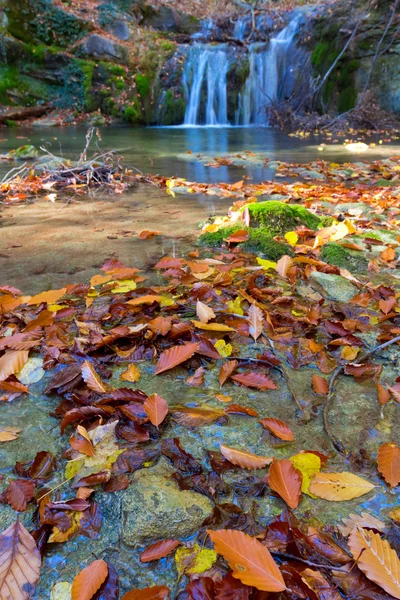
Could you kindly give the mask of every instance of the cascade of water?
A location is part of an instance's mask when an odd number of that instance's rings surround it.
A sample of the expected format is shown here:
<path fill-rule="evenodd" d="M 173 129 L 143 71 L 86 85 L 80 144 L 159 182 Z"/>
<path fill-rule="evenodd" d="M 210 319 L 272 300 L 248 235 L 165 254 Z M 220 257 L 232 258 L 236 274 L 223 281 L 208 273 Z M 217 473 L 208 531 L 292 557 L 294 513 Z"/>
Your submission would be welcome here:
<path fill-rule="evenodd" d="M 229 66 L 229 61 L 227 49 L 225 45 L 212 46 L 210 45 L 196 44 L 190 48 L 183 75 L 183 84 L 187 101 L 184 125 L 228 125 L 227 108 L 227 85 L 226 78 Z"/>
<path fill-rule="evenodd" d="M 257 43 L 251 44 L 249 48 L 249 75 L 244 86 L 243 91 L 239 94 L 238 107 L 236 114 L 236 124 L 245 125 L 266 123 L 265 108 L 280 97 L 280 92 L 288 67 L 289 53 L 299 26 L 300 18 L 296 17 L 275 37 L 270 40 L 269 44 Z"/>
<path fill-rule="evenodd" d="M 233 36 L 235 40 L 244 41 L 247 27 L 248 27 L 249 21 L 247 17 L 240 17 L 235 21 Z"/>

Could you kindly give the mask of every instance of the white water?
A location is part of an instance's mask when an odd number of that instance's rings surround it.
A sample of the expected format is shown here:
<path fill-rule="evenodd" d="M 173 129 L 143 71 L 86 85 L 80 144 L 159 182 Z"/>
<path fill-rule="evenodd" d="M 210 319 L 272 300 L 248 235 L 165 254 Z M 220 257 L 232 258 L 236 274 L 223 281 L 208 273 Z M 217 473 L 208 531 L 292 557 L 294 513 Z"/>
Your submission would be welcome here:
<path fill-rule="evenodd" d="M 190 47 L 183 74 L 183 83 L 187 105 L 184 124 L 188 126 L 203 125 L 210 126 L 235 124 L 248 126 L 266 124 L 266 108 L 274 101 L 278 99 L 290 65 L 290 54 L 294 47 L 294 39 L 299 27 L 300 17 L 295 17 L 285 29 L 267 43 L 252 43 L 248 47 L 249 75 L 243 88 L 238 97 L 238 103 L 235 115 L 231 117 L 232 124 L 228 119 L 228 110 L 227 75 L 232 59 L 231 48 L 225 44 L 216 45 L 195 43 Z M 243 41 L 249 28 L 247 20 L 239 20 L 235 23 L 234 38 Z"/>

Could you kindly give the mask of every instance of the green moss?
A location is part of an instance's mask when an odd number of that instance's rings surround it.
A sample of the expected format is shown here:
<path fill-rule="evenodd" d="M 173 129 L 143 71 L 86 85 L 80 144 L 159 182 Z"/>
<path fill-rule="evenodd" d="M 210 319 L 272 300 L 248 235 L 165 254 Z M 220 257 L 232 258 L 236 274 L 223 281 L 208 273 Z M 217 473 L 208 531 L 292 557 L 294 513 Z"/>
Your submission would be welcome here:
<path fill-rule="evenodd" d="M 341 114 L 347 112 L 355 106 L 357 100 L 358 94 L 357 90 L 351 85 L 341 91 L 338 98 L 338 112 Z"/>
<path fill-rule="evenodd" d="M 18 127 L 18 123 L 15 121 L 6 119 L 4 122 L 7 127 L 11 127 L 13 128 Z"/>
<path fill-rule="evenodd" d="M 0 67 L 0 104 L 9 105 L 15 105 L 15 97 L 20 105 L 26 106 L 30 106 L 34 104 L 40 99 L 45 100 L 49 99 L 49 86 L 36 80 L 24 74 L 20 68 L 14 66 L 12 67 Z"/>
<path fill-rule="evenodd" d="M 168 126 L 182 123 L 184 119 L 185 109 L 186 108 L 185 103 L 182 97 L 175 97 L 173 91 L 170 89 L 165 92 L 162 102 L 159 119 L 162 124 Z"/>
<path fill-rule="evenodd" d="M 159 44 L 159 48 L 164 52 L 169 54 L 170 53 L 174 52 L 176 48 L 176 43 L 173 42 L 169 40 L 160 40 Z"/>
<path fill-rule="evenodd" d="M 318 42 L 315 47 L 311 57 L 312 64 L 319 70 L 320 70 L 327 57 L 329 53 L 330 47 L 330 42 Z"/>
<path fill-rule="evenodd" d="M 361 271 L 366 269 L 368 265 L 368 261 L 365 256 L 359 253 L 355 254 L 356 251 L 352 252 L 338 244 L 332 243 L 328 243 L 323 246 L 320 257 L 325 262 L 332 265 L 348 269 L 348 270 L 356 272 Z"/>
<path fill-rule="evenodd" d="M 125 120 L 126 121 L 132 124 L 136 124 L 139 122 L 140 118 L 140 112 L 138 108 L 137 103 L 133 103 L 132 105 L 126 106 L 125 110 L 123 115 Z"/>
<path fill-rule="evenodd" d="M 267 201 L 248 205 L 248 209 L 250 214 L 250 227 L 265 227 L 271 236 L 282 235 L 293 230 L 298 226 L 303 225 L 314 230 L 320 228 L 321 219 L 300 205 L 292 205 L 277 201 Z"/>
<path fill-rule="evenodd" d="M 138 73 L 135 78 L 137 93 L 143 98 L 147 97 L 149 95 L 151 87 L 149 78 L 145 75 Z"/>
<path fill-rule="evenodd" d="M 266 228 L 261 227 L 261 228 L 249 230 L 249 240 L 242 245 L 243 249 L 250 252 L 259 252 L 265 255 L 268 259 L 276 261 L 280 259 L 284 255 L 288 255 L 292 256 L 295 254 L 288 244 L 279 242 L 273 239 Z"/>

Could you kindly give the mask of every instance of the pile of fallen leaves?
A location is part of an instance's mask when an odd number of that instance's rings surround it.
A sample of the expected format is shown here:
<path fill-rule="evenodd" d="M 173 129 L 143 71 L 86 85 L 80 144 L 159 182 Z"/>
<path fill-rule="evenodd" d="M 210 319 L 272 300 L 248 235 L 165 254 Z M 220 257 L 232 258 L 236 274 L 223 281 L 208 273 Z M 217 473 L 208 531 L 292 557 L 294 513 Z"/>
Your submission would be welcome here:
<path fill-rule="evenodd" d="M 330 469 L 330 456 L 309 448 L 281 460 L 221 444 L 219 452 L 207 452 L 207 467 L 187 452 L 177 438 L 165 439 L 162 432 L 171 424 L 197 429 L 216 422 L 223 428 L 232 414 L 258 420 L 274 441 L 289 446 L 295 438 L 290 425 L 272 416 L 262 419 L 254 409 L 234 403 L 222 390 L 226 382 L 265 393 L 287 384 L 286 369 L 312 365 L 317 369 L 309 388 L 328 402 L 338 369 L 350 377 L 375 379 L 378 403 L 400 402 L 400 381 L 384 386 L 379 380 L 383 365 L 376 363 L 360 334 L 375 331 L 378 346 L 400 344 L 400 294 L 390 285 L 359 284 L 359 293 L 346 305 L 298 295 L 295 283 L 308 280 L 312 270 L 337 274 L 339 270 L 319 260 L 315 244 L 302 243 L 295 258 L 285 256 L 276 263 L 244 254 L 234 241 L 211 258 L 194 251 L 186 258 L 165 257 L 154 267 L 165 283 L 147 287 L 144 274 L 111 258 L 88 284 L 71 285 L 31 297 L 10 286 L 0 287 L 0 400 L 7 403 L 29 392 L 29 386 L 47 374 L 49 378 L 45 393 L 53 395 L 65 447 L 65 472 L 63 486 L 48 486 L 61 459 L 39 451 L 30 463 L 17 463 L 0 498 L 18 513 L 33 503 L 37 508 L 30 534 L 17 519 L 0 537 L 0 598 L 27 599 L 40 576 L 41 557 L 52 543 L 67 543 L 74 535 L 98 536 L 102 520 L 96 498 L 97 489 L 112 493 L 132 485 L 130 474 L 164 457 L 172 463 L 178 486 L 204 494 L 214 502 L 214 511 L 199 530 L 196 543 L 175 539 L 161 540 L 143 550 L 141 561 L 154 563 L 173 552 L 181 575 L 186 575 L 179 599 L 252 599 L 275 598 L 279 599 L 400 598 L 400 560 L 384 535 L 386 525 L 370 515 L 353 516 L 337 530 L 317 528 L 293 515 L 304 494 L 336 503 L 368 495 L 376 485 L 355 472 Z M 155 389 L 159 377 L 185 369 L 188 385 L 201 388 L 216 366 L 221 392 L 215 395 L 216 405 L 170 405 L 156 393 L 148 395 L 136 388 L 144 365 L 153 369 Z M 72 584 L 60 582 L 73 600 L 118 599 L 118 576 L 111 564 L 97 559 L 77 574 Z M 280 498 L 287 506 L 282 515 L 263 527 L 241 503 L 246 498 L 256 498 L 268 493 Z M 381 445 L 375 468 L 390 489 L 400 484 L 400 448 L 392 442 Z M 121 600 L 169 598 L 170 589 L 162 585 L 126 593 Z M 237 502 L 225 503 L 229 487 L 220 474 L 233 469 L 240 474 L 235 490 Z M 0 441 L 12 443 L 20 431 L 4 426 L 0 431 Z M 125 364 L 120 386 L 109 384 L 114 368 Z M 289 387 L 300 412 L 305 408 Z M 254 357 L 253 345 L 261 348 Z"/>

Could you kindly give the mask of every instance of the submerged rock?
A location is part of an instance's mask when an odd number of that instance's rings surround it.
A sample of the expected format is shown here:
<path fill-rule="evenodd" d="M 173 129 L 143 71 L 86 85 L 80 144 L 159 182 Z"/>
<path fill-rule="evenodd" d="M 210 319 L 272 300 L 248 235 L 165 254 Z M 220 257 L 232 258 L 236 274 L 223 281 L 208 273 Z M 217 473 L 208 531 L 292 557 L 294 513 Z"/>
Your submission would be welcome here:
<path fill-rule="evenodd" d="M 25 160 L 34 159 L 38 157 L 39 153 L 35 146 L 31 145 L 24 145 L 14 150 L 11 150 L 7 155 L 8 158 L 14 160 Z"/>
<path fill-rule="evenodd" d="M 197 532 L 204 520 L 213 511 L 213 504 L 207 497 L 192 491 L 181 491 L 177 484 L 171 478 L 172 471 L 167 467 L 163 468 L 164 463 L 162 460 L 154 469 L 143 469 L 135 473 L 132 483 L 124 493 L 122 503 L 123 520 L 122 533 L 122 540 L 130 546 L 145 545 L 160 539 L 171 538 L 183 538 Z"/>
<path fill-rule="evenodd" d="M 316 288 L 325 296 L 332 300 L 342 302 L 348 302 L 358 291 L 356 286 L 355 286 L 349 281 L 343 277 L 333 274 L 329 274 L 315 271 L 310 274 L 310 282 L 316 284 Z"/>

